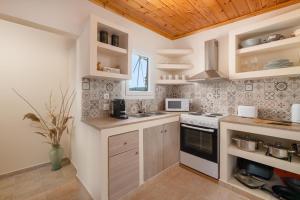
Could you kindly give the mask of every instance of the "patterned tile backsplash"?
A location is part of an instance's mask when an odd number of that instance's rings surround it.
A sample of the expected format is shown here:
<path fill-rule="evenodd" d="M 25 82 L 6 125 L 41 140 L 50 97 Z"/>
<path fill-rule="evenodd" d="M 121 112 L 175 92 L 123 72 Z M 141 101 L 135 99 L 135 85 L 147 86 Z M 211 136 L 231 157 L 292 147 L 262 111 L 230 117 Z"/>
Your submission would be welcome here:
<path fill-rule="evenodd" d="M 170 92 L 172 97 L 177 97 L 192 98 L 192 105 L 191 109 L 194 111 L 213 112 L 218 112 L 230 114 L 236 114 L 238 105 L 254 105 L 258 107 L 259 114 L 259 118 L 279 120 L 290 120 L 291 115 L 290 110 L 291 104 L 296 103 L 300 103 L 300 76 L 296 77 L 290 78 L 285 77 L 256 80 L 231 81 L 225 80 L 201 82 L 194 85 L 188 85 L 177 87 L 172 87 Z"/>
<path fill-rule="evenodd" d="M 292 103 L 300 103 L 300 76 L 296 77 L 290 78 L 285 77 L 256 80 L 231 81 L 225 80 L 200 82 L 193 85 L 175 86 L 161 86 L 157 85 L 155 89 L 155 99 L 144 100 L 144 107 L 147 111 L 164 110 L 164 99 L 168 97 L 188 98 L 192 99 L 191 111 L 218 112 L 232 114 L 237 114 L 237 105 L 256 105 L 259 110 L 259 118 L 282 120 L 290 120 L 290 108 Z M 103 105 L 110 102 L 112 99 L 121 97 L 121 83 L 116 81 L 91 79 L 88 81 L 89 87 L 83 87 L 82 94 L 82 118 L 94 118 L 108 116 L 110 112 L 103 110 Z M 136 113 L 138 109 L 137 100 L 126 100 L 126 108 L 128 113 Z M 109 93 L 110 100 L 105 100 L 103 95 Z"/>
<path fill-rule="evenodd" d="M 117 98 L 121 98 L 122 91 L 122 83 L 117 81 L 105 80 L 92 79 L 88 80 L 89 79 L 84 79 L 83 84 L 82 97 L 82 119 L 90 118 L 94 118 L 103 117 L 109 116 L 110 111 L 103 111 L 103 105 L 107 103 L 111 104 L 110 103 L 112 99 Z M 155 99 L 143 100 L 143 106 L 146 111 L 155 111 L 164 109 L 164 101 L 167 96 L 167 91 L 173 91 L 167 86 L 156 86 L 155 91 Z M 127 113 L 131 114 L 133 113 L 137 113 L 138 109 L 138 99 L 132 99 L 126 100 L 126 107 Z M 104 94 L 109 94 L 109 100 L 104 99 Z"/>

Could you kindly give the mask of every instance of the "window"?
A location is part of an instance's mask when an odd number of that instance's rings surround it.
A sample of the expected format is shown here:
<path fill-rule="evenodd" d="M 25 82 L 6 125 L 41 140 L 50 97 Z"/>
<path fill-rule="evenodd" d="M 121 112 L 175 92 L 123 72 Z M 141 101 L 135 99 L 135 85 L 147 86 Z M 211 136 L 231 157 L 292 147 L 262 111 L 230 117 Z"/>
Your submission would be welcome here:
<path fill-rule="evenodd" d="M 147 58 L 147 57 L 135 54 L 133 54 L 132 57 L 132 77 L 130 81 L 129 82 L 129 91 L 148 91 L 148 72 L 149 58 Z"/>
<path fill-rule="evenodd" d="M 131 80 L 127 81 L 126 94 L 126 96 L 142 96 L 139 98 L 142 98 L 146 96 L 148 96 L 148 97 L 152 95 L 150 83 L 150 68 L 149 70 L 150 59 L 146 56 L 140 55 L 142 54 L 133 53 L 132 55 L 132 59 L 131 64 L 132 62 L 131 69 Z"/>

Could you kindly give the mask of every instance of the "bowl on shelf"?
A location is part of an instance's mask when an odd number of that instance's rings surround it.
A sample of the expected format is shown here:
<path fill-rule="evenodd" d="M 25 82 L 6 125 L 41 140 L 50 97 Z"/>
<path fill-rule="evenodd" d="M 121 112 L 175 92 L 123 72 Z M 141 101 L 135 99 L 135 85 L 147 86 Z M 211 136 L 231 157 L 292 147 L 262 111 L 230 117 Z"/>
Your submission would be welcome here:
<path fill-rule="evenodd" d="M 242 48 L 254 46 L 260 44 L 261 44 L 261 42 L 260 38 L 249 38 L 251 39 L 247 39 L 241 42 L 240 45 Z"/>
<path fill-rule="evenodd" d="M 294 63 L 292 61 L 291 63 L 289 59 L 277 59 L 275 60 L 270 61 L 266 64 L 265 64 L 263 68 L 266 69 L 273 69 L 284 68 L 288 67 L 293 66 Z"/>
<path fill-rule="evenodd" d="M 266 39 L 265 42 L 269 43 L 270 42 L 280 40 L 286 38 L 281 34 L 273 34 L 269 35 Z"/>
<path fill-rule="evenodd" d="M 298 36 L 300 36 L 300 29 L 296 29 L 293 33 L 293 35 L 297 37 Z"/>

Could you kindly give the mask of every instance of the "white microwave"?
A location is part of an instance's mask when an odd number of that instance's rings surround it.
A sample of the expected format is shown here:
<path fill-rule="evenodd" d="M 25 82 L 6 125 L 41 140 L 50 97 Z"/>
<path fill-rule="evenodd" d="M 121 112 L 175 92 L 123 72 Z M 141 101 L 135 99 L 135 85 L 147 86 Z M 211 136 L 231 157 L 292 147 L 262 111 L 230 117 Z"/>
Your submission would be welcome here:
<path fill-rule="evenodd" d="M 189 105 L 190 101 L 189 99 L 175 98 L 166 98 L 165 101 L 165 110 L 168 111 L 189 111 Z"/>

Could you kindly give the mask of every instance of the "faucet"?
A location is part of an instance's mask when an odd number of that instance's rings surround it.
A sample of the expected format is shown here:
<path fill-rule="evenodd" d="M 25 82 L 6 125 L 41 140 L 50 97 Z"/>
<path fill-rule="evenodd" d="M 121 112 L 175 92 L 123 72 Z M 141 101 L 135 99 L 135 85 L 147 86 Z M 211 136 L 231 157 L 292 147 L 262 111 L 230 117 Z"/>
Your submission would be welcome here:
<path fill-rule="evenodd" d="M 137 103 L 138 109 L 138 113 L 145 113 L 145 109 L 143 105 L 143 100 L 138 100 Z"/>

